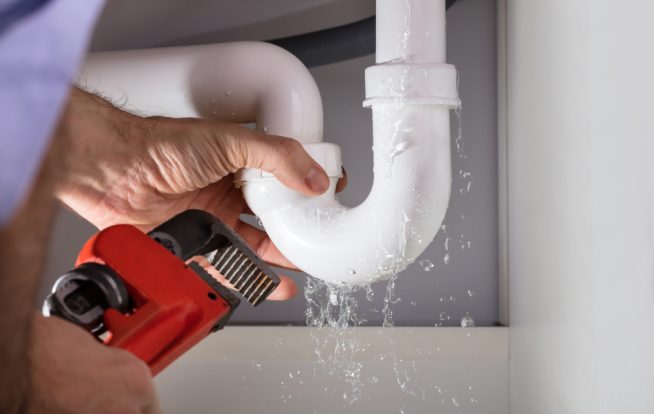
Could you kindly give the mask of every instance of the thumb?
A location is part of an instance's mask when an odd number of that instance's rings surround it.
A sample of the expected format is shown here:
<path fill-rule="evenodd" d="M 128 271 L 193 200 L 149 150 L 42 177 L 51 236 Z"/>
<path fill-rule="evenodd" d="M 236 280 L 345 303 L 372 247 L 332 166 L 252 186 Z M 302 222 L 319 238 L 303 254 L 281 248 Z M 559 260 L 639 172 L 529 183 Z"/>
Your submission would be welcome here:
<path fill-rule="evenodd" d="M 226 144 L 232 146 L 231 150 L 227 148 L 226 154 L 234 154 L 233 166 L 237 168 L 257 168 L 273 174 L 279 181 L 290 188 L 306 194 L 312 195 L 323 194 L 328 188 L 330 183 L 327 175 L 321 166 L 308 154 L 300 143 L 294 139 L 278 136 L 264 134 L 244 128 L 242 132 L 228 140 Z"/>

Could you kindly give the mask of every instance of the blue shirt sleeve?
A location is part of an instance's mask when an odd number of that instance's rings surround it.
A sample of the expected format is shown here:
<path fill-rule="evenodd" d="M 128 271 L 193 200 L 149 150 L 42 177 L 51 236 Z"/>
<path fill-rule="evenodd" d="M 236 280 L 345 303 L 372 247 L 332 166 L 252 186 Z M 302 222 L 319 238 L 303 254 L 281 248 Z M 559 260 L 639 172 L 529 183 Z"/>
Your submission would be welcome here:
<path fill-rule="evenodd" d="M 13 0 L 13 2 L 9 2 L 6 0 L 0 0 L 0 34 L 13 24 L 19 22 L 23 17 L 32 13 L 45 4 L 50 0 Z"/>
<path fill-rule="evenodd" d="M 50 0 L 19 15 L 18 20 L 9 22 L 0 33 L 0 227 L 10 219 L 25 197 L 37 172 L 68 95 L 72 79 L 76 74 L 84 54 L 96 19 L 104 0 Z"/>

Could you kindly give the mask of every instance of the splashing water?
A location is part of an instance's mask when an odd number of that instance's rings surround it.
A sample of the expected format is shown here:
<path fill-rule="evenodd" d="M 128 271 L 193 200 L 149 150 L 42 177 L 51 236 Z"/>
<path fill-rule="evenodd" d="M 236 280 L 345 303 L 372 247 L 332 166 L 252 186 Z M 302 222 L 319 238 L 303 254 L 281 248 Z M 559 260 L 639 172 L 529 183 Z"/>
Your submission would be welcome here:
<path fill-rule="evenodd" d="M 449 264 L 450 260 L 450 254 L 448 253 L 446 253 L 443 258 L 443 261 L 445 265 Z"/>
<path fill-rule="evenodd" d="M 424 271 L 427 272 L 431 271 L 435 266 L 435 264 L 428 259 L 421 259 L 420 261 L 419 259 L 419 264 Z"/>
<path fill-rule="evenodd" d="M 466 328 L 475 326 L 475 322 L 473 318 L 468 314 L 466 314 L 461 320 L 461 327 Z"/>
<path fill-rule="evenodd" d="M 305 296 L 307 303 L 307 308 L 305 312 L 307 327 L 330 328 L 325 339 L 312 334 L 318 365 L 328 374 L 342 377 L 351 388 L 351 392 L 344 394 L 344 399 L 351 403 L 360 399 L 363 382 L 361 372 L 363 364 L 354 360 L 355 354 L 363 349 L 362 345 L 354 334 L 354 328 L 364 323 L 364 319 L 358 317 L 356 311 L 358 304 L 353 294 L 361 288 L 353 286 L 330 284 L 315 278 L 308 277 L 305 289 Z"/>

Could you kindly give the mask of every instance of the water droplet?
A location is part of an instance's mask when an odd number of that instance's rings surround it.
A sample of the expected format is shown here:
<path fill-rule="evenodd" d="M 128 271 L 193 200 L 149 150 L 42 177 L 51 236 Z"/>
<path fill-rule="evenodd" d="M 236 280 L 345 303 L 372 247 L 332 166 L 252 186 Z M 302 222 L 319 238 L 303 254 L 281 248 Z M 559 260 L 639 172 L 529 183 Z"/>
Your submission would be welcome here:
<path fill-rule="evenodd" d="M 410 305 L 415 307 L 416 306 L 416 302 L 414 301 L 413 301 L 409 304 L 412 304 Z"/>
<path fill-rule="evenodd" d="M 371 285 L 367 285 L 366 288 L 366 299 L 370 302 L 372 302 L 374 298 L 374 292 L 372 289 Z"/>
<path fill-rule="evenodd" d="M 432 262 L 428 259 L 421 259 L 420 261 L 419 259 L 419 264 L 423 269 L 426 272 L 431 271 L 435 266 L 433 262 Z"/>
<path fill-rule="evenodd" d="M 336 293 L 332 292 L 331 294 L 330 292 L 329 298 L 331 305 L 336 306 L 338 305 L 338 296 Z"/>
<path fill-rule="evenodd" d="M 268 133 L 269 130 L 267 126 L 264 126 L 263 129 L 264 132 L 267 133 Z"/>
<path fill-rule="evenodd" d="M 469 289 L 468 291 L 467 289 L 467 293 L 469 297 L 473 297 L 475 294 L 475 292 Z"/>
<path fill-rule="evenodd" d="M 443 258 L 443 260 L 444 264 L 448 265 L 450 261 L 450 254 L 448 253 L 446 253 Z"/>
<path fill-rule="evenodd" d="M 231 97 L 231 91 L 225 91 L 225 95 L 229 97 L 230 95 Z"/>
<path fill-rule="evenodd" d="M 348 274 L 352 275 L 356 274 L 356 271 L 353 269 L 348 269 Z"/>
<path fill-rule="evenodd" d="M 459 404 L 455 397 L 452 397 L 451 400 L 454 406 L 458 408 L 459 406 Z"/>
<path fill-rule="evenodd" d="M 474 327 L 475 326 L 475 322 L 473 318 L 468 314 L 466 314 L 461 320 L 461 327 L 464 328 Z"/>

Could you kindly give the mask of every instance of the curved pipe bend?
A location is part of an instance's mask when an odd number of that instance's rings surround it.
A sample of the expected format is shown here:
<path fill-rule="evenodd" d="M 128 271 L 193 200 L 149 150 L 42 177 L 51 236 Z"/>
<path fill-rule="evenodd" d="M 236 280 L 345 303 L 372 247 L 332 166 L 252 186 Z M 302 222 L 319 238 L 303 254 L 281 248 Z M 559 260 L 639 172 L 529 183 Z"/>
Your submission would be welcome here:
<path fill-rule="evenodd" d="M 345 208 L 333 197 L 337 178 L 332 178 L 332 184 L 326 193 L 317 197 L 304 196 L 285 187 L 276 180 L 257 180 L 243 183 L 244 196 L 253 212 L 259 217 L 271 239 L 284 255 L 306 273 L 330 282 L 365 284 L 391 276 L 403 270 L 421 254 L 437 233 L 447 208 L 451 186 L 449 115 L 448 108 L 390 103 L 373 106 L 374 141 L 373 145 L 375 178 L 371 192 L 363 203 L 353 208 Z"/>
<path fill-rule="evenodd" d="M 321 142 L 323 133 L 323 114 L 320 93 L 307 68 L 291 54 L 276 46 L 261 42 L 235 42 L 220 44 L 95 53 L 90 55 L 82 69 L 78 83 L 84 89 L 101 93 L 124 108 L 143 115 L 158 115 L 178 117 L 197 117 L 241 123 L 257 122 L 257 129 L 284 136 L 292 137 L 304 143 Z"/>

